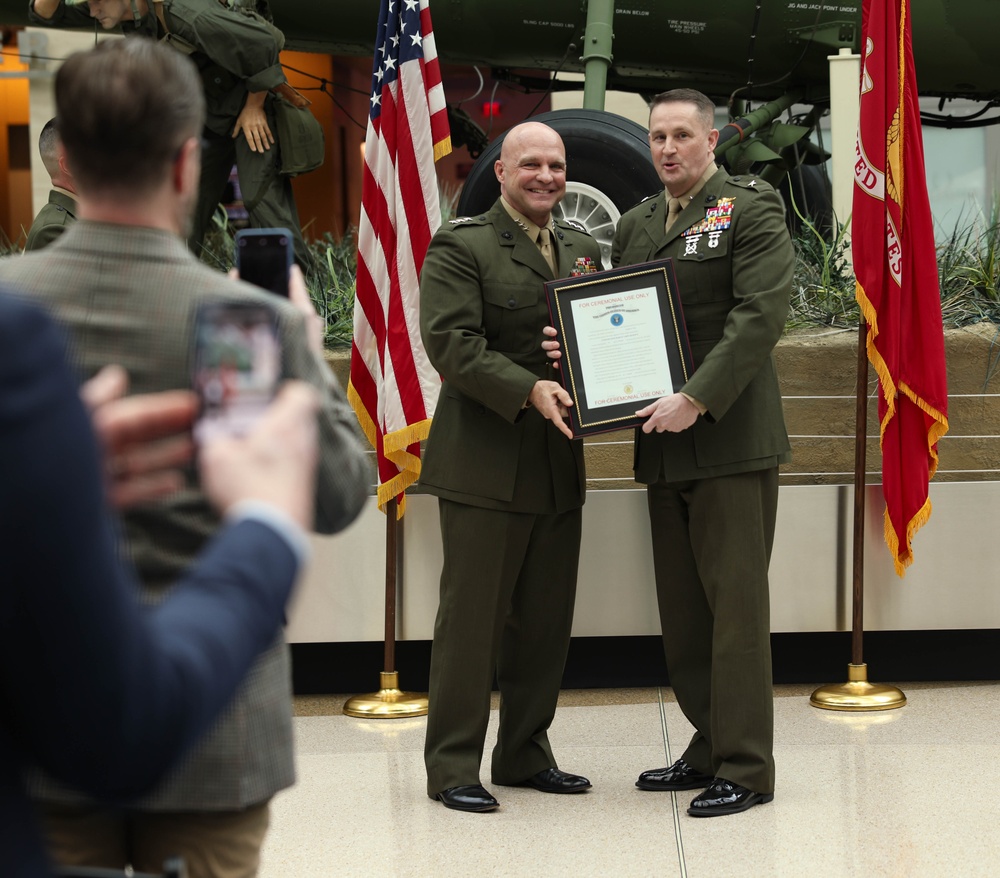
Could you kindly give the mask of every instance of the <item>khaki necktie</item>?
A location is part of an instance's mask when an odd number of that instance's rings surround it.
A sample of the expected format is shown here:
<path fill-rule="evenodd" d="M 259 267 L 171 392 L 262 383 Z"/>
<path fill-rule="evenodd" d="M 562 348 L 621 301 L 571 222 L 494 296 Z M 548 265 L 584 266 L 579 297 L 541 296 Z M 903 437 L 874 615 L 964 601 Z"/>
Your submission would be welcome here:
<path fill-rule="evenodd" d="M 551 242 L 551 234 L 549 228 L 540 228 L 537 242 L 541 253 L 550 267 L 554 277 L 557 273 L 555 258 Z"/>
<path fill-rule="evenodd" d="M 672 197 L 668 198 L 668 213 L 665 225 L 665 231 L 669 231 L 678 216 L 683 209 L 682 205 L 679 199 Z"/>

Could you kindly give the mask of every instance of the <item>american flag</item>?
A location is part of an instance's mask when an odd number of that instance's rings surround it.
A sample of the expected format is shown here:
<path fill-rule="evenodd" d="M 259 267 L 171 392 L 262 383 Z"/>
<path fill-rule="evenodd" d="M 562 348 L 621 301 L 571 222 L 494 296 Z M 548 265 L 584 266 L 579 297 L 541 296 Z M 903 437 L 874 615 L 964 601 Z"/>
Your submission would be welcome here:
<path fill-rule="evenodd" d="M 427 436 L 441 381 L 426 357 L 419 334 L 419 274 L 431 237 L 441 223 L 435 161 L 452 151 L 447 112 L 431 22 L 429 0 L 382 0 L 374 58 L 358 243 L 357 281 L 349 396 L 362 428 L 378 454 L 378 507 L 397 497 L 399 517 L 405 512 L 405 490 L 420 474 L 420 440 Z"/>

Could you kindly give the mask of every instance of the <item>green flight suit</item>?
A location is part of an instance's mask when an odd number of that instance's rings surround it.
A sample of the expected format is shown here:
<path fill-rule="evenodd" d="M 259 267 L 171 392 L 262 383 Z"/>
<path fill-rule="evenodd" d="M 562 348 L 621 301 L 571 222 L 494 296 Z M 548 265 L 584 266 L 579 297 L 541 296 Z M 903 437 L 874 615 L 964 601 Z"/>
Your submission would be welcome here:
<path fill-rule="evenodd" d="M 533 408 L 522 408 L 537 379 L 557 379 L 541 346 L 543 327 L 550 322 L 542 283 L 554 277 L 537 247 L 498 201 L 485 215 L 451 221 L 433 238 L 421 272 L 421 332 L 430 361 L 444 378 L 422 464 L 421 487 L 439 498 L 444 560 L 431 663 L 430 704 L 425 752 L 429 795 L 454 786 L 478 783 L 495 671 L 501 693 L 500 729 L 492 761 L 492 780 L 512 785 L 556 764 L 546 734 L 554 714 L 572 626 L 585 480 L 582 440 L 568 440 Z M 585 232 L 556 220 L 554 248 L 560 275 L 569 275 L 578 258 L 600 259 L 598 245 Z"/>
<path fill-rule="evenodd" d="M 156 39 L 163 39 L 192 58 L 200 73 L 206 101 L 206 113 L 199 194 L 189 246 L 200 255 L 201 243 L 224 193 L 233 164 L 237 167 L 241 196 L 249 214 L 251 227 L 286 227 L 294 234 L 296 259 L 304 266 L 311 260 L 302 233 L 289 177 L 279 174 L 279 142 L 263 153 L 252 152 L 242 134 L 234 139 L 232 133 L 248 92 L 266 91 L 287 82 L 278 56 L 285 40 L 280 31 L 260 17 L 226 8 L 216 0 L 163 0 L 163 10 L 170 36 L 166 36 L 154 13 L 152 0 L 147 0 L 151 10 L 138 24 L 128 19 L 119 28 L 126 38 L 137 34 Z M 33 2 L 29 8 L 29 18 L 34 25 L 61 27 L 95 27 L 86 6 L 67 6 L 63 1 L 50 20 L 36 15 Z M 272 95 L 268 96 L 264 106 L 271 132 L 277 138 Z"/>
<path fill-rule="evenodd" d="M 76 220 L 77 203 L 73 197 L 58 190 L 50 190 L 48 200 L 36 216 L 29 230 L 25 247 L 25 252 L 41 249 L 55 240 Z"/>
<path fill-rule="evenodd" d="M 791 458 L 772 352 L 783 330 L 790 294 L 794 259 L 780 198 L 769 185 L 752 176 L 729 177 L 722 169 L 711 177 L 665 233 L 666 197 L 663 193 L 636 206 L 620 219 L 613 246 L 614 266 L 672 257 L 696 370 L 682 390 L 708 408 L 692 427 L 679 433 L 636 433 L 635 479 L 647 485 L 658 599 L 668 670 L 679 704 L 697 731 L 681 758 L 701 772 L 721 777 L 763 794 L 773 791 L 774 777 L 768 569 L 777 507 L 777 467 Z"/>

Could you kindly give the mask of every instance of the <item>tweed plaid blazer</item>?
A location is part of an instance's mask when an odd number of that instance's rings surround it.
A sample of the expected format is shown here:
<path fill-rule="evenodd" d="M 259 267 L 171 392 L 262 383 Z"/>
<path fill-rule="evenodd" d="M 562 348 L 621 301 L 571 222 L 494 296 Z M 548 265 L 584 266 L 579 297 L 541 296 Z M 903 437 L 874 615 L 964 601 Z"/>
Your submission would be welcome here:
<path fill-rule="evenodd" d="M 374 480 L 362 447 L 354 414 L 328 367 L 306 347 L 302 315 L 286 301 L 229 278 L 198 262 L 180 239 L 164 231 L 81 220 L 44 251 L 0 260 L 0 280 L 47 307 L 69 331 L 71 358 L 84 379 L 108 363 L 120 363 L 130 375 L 130 392 L 139 393 L 190 387 L 192 340 L 196 308 L 203 303 L 228 300 L 263 301 L 278 310 L 283 346 L 284 376 L 304 379 L 320 389 L 323 401 L 319 421 L 321 449 L 316 506 L 316 530 L 328 534 L 344 529 L 358 515 Z M 237 810 L 263 802 L 294 782 L 291 724 L 290 672 L 287 646 L 282 636 L 256 662 L 231 705 L 164 784 L 138 807 L 161 811 Z M 192 469 L 185 489 L 160 502 L 124 514 L 125 547 L 141 577 L 144 599 L 155 602 L 178 578 L 218 528 L 219 520 L 202 493 Z M 53 785 L 46 783 L 33 787 L 40 798 L 66 800 Z"/>

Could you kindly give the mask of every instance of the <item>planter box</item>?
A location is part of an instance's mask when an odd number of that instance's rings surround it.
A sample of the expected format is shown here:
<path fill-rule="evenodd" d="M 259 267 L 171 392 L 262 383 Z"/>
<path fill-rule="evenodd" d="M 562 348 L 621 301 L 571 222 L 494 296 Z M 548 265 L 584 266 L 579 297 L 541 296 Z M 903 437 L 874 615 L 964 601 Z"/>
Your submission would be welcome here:
<path fill-rule="evenodd" d="M 855 389 L 857 374 L 857 330 L 809 330 L 795 330 L 780 341 L 775 351 L 787 425 L 793 447 L 793 461 L 781 470 L 782 485 L 845 484 L 853 483 L 855 416 Z M 1000 481 L 1000 367 L 989 377 L 990 366 L 1000 355 L 1000 338 L 996 325 L 983 323 L 964 328 L 948 330 L 945 334 L 949 393 L 949 432 L 939 444 L 940 464 L 935 481 Z M 632 432 L 622 431 L 594 437 L 585 442 L 589 490 L 636 487 L 632 477 Z M 881 458 L 879 448 L 875 373 L 869 368 L 866 469 L 868 483 L 880 482 Z M 328 352 L 328 360 L 345 388 L 349 371 L 349 351 Z"/>

